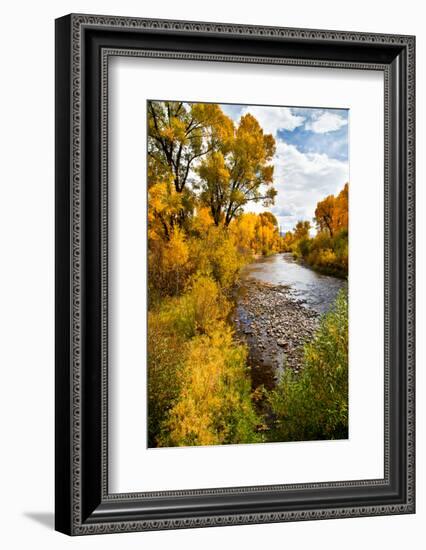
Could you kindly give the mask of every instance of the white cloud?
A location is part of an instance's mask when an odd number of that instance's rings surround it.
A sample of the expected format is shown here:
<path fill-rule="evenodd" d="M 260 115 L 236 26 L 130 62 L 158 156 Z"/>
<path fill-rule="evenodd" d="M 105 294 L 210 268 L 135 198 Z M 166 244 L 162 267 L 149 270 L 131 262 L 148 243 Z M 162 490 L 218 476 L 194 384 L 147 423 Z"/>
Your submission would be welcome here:
<path fill-rule="evenodd" d="M 321 200 L 328 195 L 338 193 L 349 179 L 349 166 L 347 161 L 330 158 L 326 154 L 310 153 L 302 153 L 296 146 L 288 144 L 280 140 L 277 144 L 276 154 L 274 158 L 274 186 L 278 192 L 275 201 L 275 205 L 270 209 L 277 217 L 283 231 L 291 230 L 299 219 L 312 221 L 317 202 Z M 246 211 L 262 212 L 266 209 L 260 204 L 248 203 L 245 208 Z"/>
<path fill-rule="evenodd" d="M 299 115 L 294 115 L 289 107 L 273 107 L 251 106 L 245 106 L 241 114 L 243 115 L 250 113 L 256 118 L 266 134 L 271 134 L 275 137 L 279 130 L 287 130 L 292 131 L 303 124 L 305 120 L 305 118 Z"/>
<path fill-rule="evenodd" d="M 322 134 L 324 133 L 333 132 L 348 124 L 346 119 L 334 113 L 326 112 L 320 114 L 315 116 L 311 121 L 306 123 L 305 128 L 313 132 Z"/>

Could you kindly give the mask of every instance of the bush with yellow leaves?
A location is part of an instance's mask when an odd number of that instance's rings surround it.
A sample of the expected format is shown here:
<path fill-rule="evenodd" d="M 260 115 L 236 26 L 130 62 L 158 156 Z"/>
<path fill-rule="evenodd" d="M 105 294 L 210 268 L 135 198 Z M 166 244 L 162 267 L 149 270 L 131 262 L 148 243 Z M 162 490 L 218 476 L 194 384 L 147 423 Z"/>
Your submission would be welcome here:
<path fill-rule="evenodd" d="M 233 342 L 231 329 L 222 321 L 215 323 L 215 329 L 212 325 L 207 333 L 194 337 L 187 345 L 186 359 L 179 373 L 181 391 L 162 426 L 161 436 L 157 439 L 160 446 L 214 445 L 257 442 L 261 439 L 255 428 L 259 423 L 251 399 L 250 379 L 246 363 L 247 351 L 245 345 L 237 345 Z"/>
<path fill-rule="evenodd" d="M 149 442 L 150 446 L 156 446 L 162 423 L 166 418 L 185 382 L 181 375 L 181 370 L 187 363 L 190 343 L 198 336 L 208 334 L 218 326 L 223 326 L 230 309 L 230 304 L 221 291 L 220 287 L 210 276 L 198 274 L 188 283 L 185 293 L 178 297 L 171 297 L 163 300 L 159 307 L 150 311 L 148 317 L 148 402 Z M 202 368 L 202 363 L 193 367 Z M 228 346 L 232 347 L 232 339 Z"/>

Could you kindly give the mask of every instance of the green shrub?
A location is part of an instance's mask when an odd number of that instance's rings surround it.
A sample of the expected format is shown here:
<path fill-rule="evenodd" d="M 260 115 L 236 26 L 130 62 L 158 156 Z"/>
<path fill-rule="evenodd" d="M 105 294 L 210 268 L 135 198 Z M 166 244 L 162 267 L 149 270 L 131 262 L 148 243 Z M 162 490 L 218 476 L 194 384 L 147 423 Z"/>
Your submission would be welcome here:
<path fill-rule="evenodd" d="M 272 440 L 283 441 L 343 439 L 348 437 L 348 314 L 347 291 L 341 290 L 332 309 L 322 317 L 319 327 L 313 339 L 304 347 L 304 363 L 300 374 L 295 374 L 287 368 L 276 389 L 269 396 L 272 411 L 275 421 L 270 436 Z"/>
<path fill-rule="evenodd" d="M 311 241 L 312 240 L 307 237 L 305 237 L 300 240 L 298 244 L 298 248 L 302 257 L 306 257 L 309 253 L 311 248 Z"/>
<path fill-rule="evenodd" d="M 148 445 L 152 447 L 156 446 L 156 438 L 159 433 L 161 425 L 180 390 L 178 373 L 185 359 L 184 348 L 186 339 L 183 331 L 171 330 L 171 326 L 167 317 L 163 312 L 149 312 L 148 317 L 148 336 L 147 343 L 148 351 L 147 362 L 148 376 L 147 380 L 148 390 Z"/>

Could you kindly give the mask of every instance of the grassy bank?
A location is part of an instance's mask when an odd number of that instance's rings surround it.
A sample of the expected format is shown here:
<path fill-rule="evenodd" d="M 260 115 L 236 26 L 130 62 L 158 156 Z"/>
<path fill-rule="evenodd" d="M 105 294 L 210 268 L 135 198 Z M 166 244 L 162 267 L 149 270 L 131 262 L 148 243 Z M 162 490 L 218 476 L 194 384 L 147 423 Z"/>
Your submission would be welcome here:
<path fill-rule="evenodd" d="M 313 238 L 305 238 L 299 241 L 292 249 L 293 256 L 318 272 L 340 278 L 346 279 L 348 275 L 348 233 L 347 229 L 341 229 L 337 234 L 331 237 L 326 233 L 319 233 Z"/>

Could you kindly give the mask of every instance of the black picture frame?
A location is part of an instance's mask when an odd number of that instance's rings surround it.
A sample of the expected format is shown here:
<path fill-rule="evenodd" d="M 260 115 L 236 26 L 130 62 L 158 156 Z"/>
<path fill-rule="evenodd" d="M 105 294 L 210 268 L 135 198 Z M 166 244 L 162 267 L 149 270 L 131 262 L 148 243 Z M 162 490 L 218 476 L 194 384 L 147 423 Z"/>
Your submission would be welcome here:
<path fill-rule="evenodd" d="M 77 535 L 241 524 L 415 513 L 414 404 L 414 269 L 415 131 L 415 38 L 411 36 L 253 26 L 71 14 L 56 20 L 56 431 L 56 514 L 56 530 L 71 535 Z M 256 62 L 351 69 L 372 69 L 384 72 L 385 160 L 385 288 L 384 479 L 217 489 L 121 494 L 108 494 L 107 443 L 108 365 L 107 346 L 107 166 L 105 145 L 108 110 L 106 80 L 109 55 L 134 55 L 138 54 L 149 57 L 183 58 L 216 61 Z"/>

